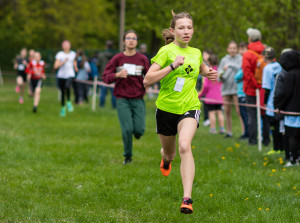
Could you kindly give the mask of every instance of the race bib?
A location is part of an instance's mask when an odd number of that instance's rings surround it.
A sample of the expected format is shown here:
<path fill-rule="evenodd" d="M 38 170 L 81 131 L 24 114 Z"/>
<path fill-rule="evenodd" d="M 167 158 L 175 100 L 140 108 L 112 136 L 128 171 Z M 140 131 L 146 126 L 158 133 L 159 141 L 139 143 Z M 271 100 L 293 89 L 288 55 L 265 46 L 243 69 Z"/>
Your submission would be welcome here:
<path fill-rule="evenodd" d="M 22 71 L 25 70 L 25 65 L 23 64 L 19 64 L 18 66 L 18 70 Z"/>
<path fill-rule="evenodd" d="M 123 63 L 125 64 L 123 66 L 124 70 L 127 70 L 128 75 L 136 75 L 136 65 L 134 64 Z"/>
<path fill-rule="evenodd" d="M 185 80 L 185 78 L 178 77 L 175 84 L 174 89 L 174 91 L 181 92 L 183 88 Z"/>

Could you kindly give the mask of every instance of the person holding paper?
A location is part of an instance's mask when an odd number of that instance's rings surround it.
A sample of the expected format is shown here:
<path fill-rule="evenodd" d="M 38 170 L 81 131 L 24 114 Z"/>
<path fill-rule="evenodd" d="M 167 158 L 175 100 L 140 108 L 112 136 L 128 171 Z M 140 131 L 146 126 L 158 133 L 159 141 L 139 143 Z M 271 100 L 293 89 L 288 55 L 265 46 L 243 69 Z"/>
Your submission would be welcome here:
<path fill-rule="evenodd" d="M 125 159 L 123 164 L 127 164 L 132 162 L 132 135 L 138 139 L 144 134 L 145 128 L 145 106 L 143 98 L 145 94 L 145 89 L 143 85 L 143 78 L 150 66 L 147 57 L 140 53 L 136 52 L 136 48 L 138 41 L 138 35 L 134 30 L 130 30 L 125 33 L 123 38 L 125 46 L 125 51 L 117 54 L 112 58 L 106 66 L 102 77 L 104 82 L 109 84 L 115 82 L 114 94 L 117 98 L 116 102 L 118 115 L 121 127 L 124 147 L 124 155 Z"/>
<path fill-rule="evenodd" d="M 204 63 L 202 55 L 199 49 L 188 46 L 194 32 L 192 17 L 186 12 L 176 14 L 172 11 L 173 17 L 171 21 L 170 28 L 163 31 L 163 35 L 166 45 L 161 48 L 155 57 L 151 59 L 152 64 L 144 80 L 144 85 L 146 88 L 160 81 L 161 85 L 161 89 L 156 104 L 157 108 L 156 117 L 157 130 L 162 146 L 161 152 L 162 158 L 160 166 L 161 171 L 164 176 L 169 176 L 171 169 L 171 163 L 174 159 L 176 152 L 176 135 L 179 134 L 178 140 L 180 159 L 181 157 L 181 175 L 184 193 L 180 211 L 185 214 L 189 214 L 193 213 L 191 194 L 195 172 L 195 166 L 192 152 L 191 143 L 199 123 L 200 109 L 200 102 L 198 99 L 198 93 L 195 87 L 199 73 L 204 76 L 213 81 L 217 79 L 217 71 L 210 68 Z"/>

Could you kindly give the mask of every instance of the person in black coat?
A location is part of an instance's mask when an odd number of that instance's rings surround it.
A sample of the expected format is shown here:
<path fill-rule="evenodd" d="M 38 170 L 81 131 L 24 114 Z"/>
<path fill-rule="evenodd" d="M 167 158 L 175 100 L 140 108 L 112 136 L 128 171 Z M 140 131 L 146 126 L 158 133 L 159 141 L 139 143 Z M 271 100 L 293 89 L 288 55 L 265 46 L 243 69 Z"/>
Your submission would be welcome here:
<path fill-rule="evenodd" d="M 284 70 L 287 72 L 284 77 L 283 82 L 284 83 L 281 88 L 282 89 L 281 93 L 274 96 L 274 101 L 275 105 L 278 109 L 290 112 L 300 113 L 300 52 L 293 50 L 283 54 L 280 59 L 280 63 Z M 286 132 L 288 139 L 289 149 L 291 153 L 290 161 L 286 165 L 287 167 L 297 165 L 299 161 L 300 157 L 300 115 L 285 115 L 284 119 L 284 123 Z"/>

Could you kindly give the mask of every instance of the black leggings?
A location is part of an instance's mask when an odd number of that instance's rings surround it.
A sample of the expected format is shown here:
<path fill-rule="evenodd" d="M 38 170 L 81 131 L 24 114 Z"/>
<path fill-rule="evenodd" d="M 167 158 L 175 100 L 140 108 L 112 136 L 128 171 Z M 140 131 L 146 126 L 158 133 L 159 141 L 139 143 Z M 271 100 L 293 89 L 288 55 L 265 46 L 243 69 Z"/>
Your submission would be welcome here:
<path fill-rule="evenodd" d="M 292 163 L 296 163 L 296 162 L 300 157 L 300 128 L 294 128 L 286 126 L 285 127 L 288 139 L 289 148 L 290 154 L 290 159 Z"/>
<path fill-rule="evenodd" d="M 72 85 L 73 79 L 71 78 L 66 79 L 58 78 L 58 85 L 61 92 L 61 105 L 64 106 L 65 104 L 65 93 L 67 97 L 67 101 L 70 101 L 70 88 Z"/>

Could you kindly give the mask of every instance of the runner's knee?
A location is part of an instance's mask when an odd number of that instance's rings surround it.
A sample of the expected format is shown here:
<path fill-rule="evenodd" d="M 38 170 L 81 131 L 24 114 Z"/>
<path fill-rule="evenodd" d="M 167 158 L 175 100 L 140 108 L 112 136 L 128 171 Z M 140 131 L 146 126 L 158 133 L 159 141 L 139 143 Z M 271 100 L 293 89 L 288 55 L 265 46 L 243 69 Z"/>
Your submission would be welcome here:
<path fill-rule="evenodd" d="M 184 155 L 190 152 L 191 148 L 190 142 L 189 141 L 185 139 L 181 139 L 180 141 L 179 139 L 179 151 L 180 155 Z"/>

